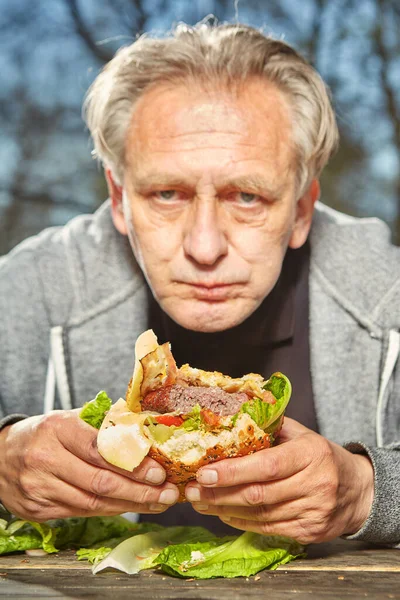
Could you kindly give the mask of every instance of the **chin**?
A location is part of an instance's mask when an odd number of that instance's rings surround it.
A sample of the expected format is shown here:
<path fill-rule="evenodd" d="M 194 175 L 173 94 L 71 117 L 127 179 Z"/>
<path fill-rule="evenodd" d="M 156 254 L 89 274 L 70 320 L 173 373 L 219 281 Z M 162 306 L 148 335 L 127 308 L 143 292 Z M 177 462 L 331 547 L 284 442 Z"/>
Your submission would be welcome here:
<path fill-rule="evenodd" d="M 170 311 L 165 307 L 164 309 L 175 322 L 186 329 L 204 333 L 214 333 L 233 328 L 243 322 L 256 308 L 245 310 L 244 307 L 234 306 L 235 303 L 231 301 L 214 303 L 194 301 L 174 304 L 174 309 Z"/>

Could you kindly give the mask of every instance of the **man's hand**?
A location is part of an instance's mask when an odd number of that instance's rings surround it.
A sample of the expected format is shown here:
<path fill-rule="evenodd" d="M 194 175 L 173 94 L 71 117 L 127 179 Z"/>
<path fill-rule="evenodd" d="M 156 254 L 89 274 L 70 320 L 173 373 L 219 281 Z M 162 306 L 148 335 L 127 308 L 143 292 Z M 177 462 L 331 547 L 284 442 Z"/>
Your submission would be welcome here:
<path fill-rule="evenodd" d="M 179 493 L 177 487 L 165 482 L 165 472 L 157 462 L 147 458 L 132 473 L 113 466 L 105 461 L 98 453 L 96 443 L 97 431 L 79 418 L 77 410 L 67 411 L 55 411 L 45 416 L 32 417 L 5 428 L 0 434 L 0 497 L 3 504 L 13 513 L 23 518 L 37 521 L 74 516 L 114 515 L 129 511 L 142 513 L 161 512 L 177 501 Z"/>
<path fill-rule="evenodd" d="M 330 540 L 340 535 L 354 533 L 362 526 L 370 511 L 373 499 L 373 468 L 367 456 L 352 454 L 340 446 L 327 440 L 291 419 L 285 418 L 278 446 L 244 457 L 224 460 L 200 469 L 197 475 L 197 483 L 189 483 L 186 488 L 186 496 L 198 512 L 219 516 L 221 520 L 239 529 L 266 534 L 275 534 L 289 536 L 305 544 Z"/>

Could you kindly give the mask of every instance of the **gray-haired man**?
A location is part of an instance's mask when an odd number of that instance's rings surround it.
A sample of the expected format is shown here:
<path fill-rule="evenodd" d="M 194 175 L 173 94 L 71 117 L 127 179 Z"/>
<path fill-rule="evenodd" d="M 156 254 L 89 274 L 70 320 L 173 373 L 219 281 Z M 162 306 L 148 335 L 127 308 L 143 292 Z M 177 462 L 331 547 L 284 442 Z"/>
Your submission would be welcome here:
<path fill-rule="evenodd" d="M 2 368 L 0 394 L 5 414 L 17 411 L 36 415 L 58 406 L 64 410 L 20 420 L 5 420 L 1 438 L 0 496 L 5 505 L 20 516 L 38 519 L 75 515 L 108 514 L 133 511 L 167 519 L 179 495 L 175 486 L 163 482 L 166 474 L 149 458 L 132 474 L 110 467 L 97 454 L 95 435 L 72 411 L 101 388 L 120 395 L 130 375 L 135 337 L 149 326 L 172 343 L 177 361 L 238 375 L 251 370 L 268 375 L 277 368 L 288 374 L 294 385 L 294 397 L 277 447 L 251 456 L 224 461 L 199 470 L 197 482 L 188 485 L 185 494 L 197 512 L 175 509 L 176 519 L 206 519 L 211 514 L 239 529 L 288 535 L 306 543 L 326 540 L 342 535 L 391 544 L 400 543 L 399 375 L 396 365 L 399 348 L 399 251 L 390 245 L 383 224 L 353 220 L 315 204 L 319 196 L 318 176 L 337 145 L 337 128 L 325 86 L 316 72 L 290 47 L 243 26 L 180 27 L 167 39 L 142 38 L 117 54 L 96 80 L 88 94 L 86 112 L 97 155 L 104 163 L 111 200 L 95 216 L 79 218 L 60 230 L 46 232 L 22 245 L 1 263 L 1 296 Z"/>

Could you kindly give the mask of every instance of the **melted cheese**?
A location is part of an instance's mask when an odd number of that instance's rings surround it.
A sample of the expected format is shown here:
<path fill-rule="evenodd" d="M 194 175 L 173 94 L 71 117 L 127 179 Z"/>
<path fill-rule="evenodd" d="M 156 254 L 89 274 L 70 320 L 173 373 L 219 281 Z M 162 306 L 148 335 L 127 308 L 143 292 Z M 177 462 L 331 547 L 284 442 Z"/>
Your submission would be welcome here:
<path fill-rule="evenodd" d="M 250 373 L 240 378 L 232 378 L 219 372 L 211 372 L 192 367 L 185 363 L 178 371 L 177 378 L 181 384 L 193 386 L 218 387 L 229 393 L 245 392 L 251 397 L 258 397 L 269 403 L 274 404 L 276 401 L 272 393 L 262 388 L 265 383 L 262 376 L 254 373 Z"/>
<path fill-rule="evenodd" d="M 149 413 L 134 413 L 127 407 L 127 403 L 123 399 L 119 399 L 111 408 L 104 420 L 98 434 L 97 441 L 98 450 L 101 456 L 109 463 L 126 470 L 131 471 L 140 464 L 148 453 L 152 444 L 145 434 L 145 428 L 143 424 Z"/>
<path fill-rule="evenodd" d="M 137 339 L 135 346 L 135 363 L 133 375 L 126 396 L 126 401 L 129 409 L 134 412 L 140 412 L 141 408 L 140 404 L 141 396 L 141 387 L 143 379 L 143 369 L 140 362 L 145 356 L 159 347 L 157 338 L 151 328 L 141 334 Z"/>

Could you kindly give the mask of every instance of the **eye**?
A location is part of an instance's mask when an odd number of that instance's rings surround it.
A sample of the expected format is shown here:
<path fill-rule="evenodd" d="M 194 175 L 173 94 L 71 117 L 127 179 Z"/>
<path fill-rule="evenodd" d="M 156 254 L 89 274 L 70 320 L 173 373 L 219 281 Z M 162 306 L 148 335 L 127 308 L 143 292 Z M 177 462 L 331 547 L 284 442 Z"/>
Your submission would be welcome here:
<path fill-rule="evenodd" d="M 176 190 L 162 190 L 157 192 L 156 191 L 156 196 L 157 196 L 162 200 L 173 200 L 177 199 L 177 194 Z"/>
<path fill-rule="evenodd" d="M 260 197 L 256 194 L 249 193 L 243 192 L 239 192 L 238 194 L 238 198 L 242 204 L 251 204 L 256 202 Z"/>
<path fill-rule="evenodd" d="M 237 191 L 230 195 L 230 199 L 238 206 L 246 207 L 250 207 L 258 205 L 262 199 L 260 195 L 255 193 L 245 192 L 241 191 Z"/>

